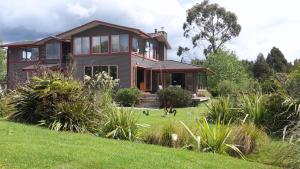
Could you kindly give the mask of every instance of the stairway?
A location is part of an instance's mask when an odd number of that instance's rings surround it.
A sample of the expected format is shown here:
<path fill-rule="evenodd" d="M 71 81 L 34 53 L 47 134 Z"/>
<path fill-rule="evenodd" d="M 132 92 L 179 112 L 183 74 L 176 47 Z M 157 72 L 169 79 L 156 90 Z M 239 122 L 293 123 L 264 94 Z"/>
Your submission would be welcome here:
<path fill-rule="evenodd" d="M 137 106 L 137 107 L 142 108 L 159 108 L 160 105 L 157 94 L 146 93 L 142 93 L 141 96 L 140 104 L 138 105 Z"/>

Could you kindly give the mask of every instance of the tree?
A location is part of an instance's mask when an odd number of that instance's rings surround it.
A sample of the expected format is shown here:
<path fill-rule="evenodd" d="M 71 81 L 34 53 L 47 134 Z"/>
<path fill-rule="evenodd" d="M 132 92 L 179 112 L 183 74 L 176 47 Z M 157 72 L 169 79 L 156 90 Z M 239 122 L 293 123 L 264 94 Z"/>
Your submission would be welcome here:
<path fill-rule="evenodd" d="M 274 71 L 279 72 L 287 72 L 289 69 L 289 65 L 283 54 L 279 49 L 280 48 L 273 47 L 267 57 L 266 61 Z"/>
<path fill-rule="evenodd" d="M 254 64 L 254 62 L 253 61 L 243 60 L 241 61 L 243 65 L 247 71 L 250 76 L 253 77 L 253 72 L 252 71 Z"/>
<path fill-rule="evenodd" d="M 266 59 L 265 59 L 263 54 L 261 52 L 257 57 L 253 66 L 252 70 L 254 78 L 255 78 L 261 81 L 261 80 L 265 80 L 269 78 L 272 74 L 272 71 L 270 67 L 266 61 Z"/>
<path fill-rule="evenodd" d="M 243 66 L 242 62 L 238 60 L 234 53 L 226 51 L 218 51 L 217 53 L 213 53 L 209 55 L 209 57 L 205 60 L 203 65 L 205 66 L 211 70 L 215 73 L 208 78 L 208 84 L 210 88 L 216 88 L 220 82 L 224 81 L 225 80 L 235 83 L 240 89 L 247 89 L 249 85 L 250 80 L 249 76 L 246 71 L 246 70 Z"/>
<path fill-rule="evenodd" d="M 200 46 L 200 42 L 203 42 L 205 47 L 203 51 L 206 57 L 210 53 L 216 53 L 225 43 L 233 38 L 238 36 L 241 30 L 241 26 L 237 22 L 237 16 L 233 13 L 218 5 L 217 3 L 209 4 L 209 0 L 204 0 L 202 3 L 194 5 L 191 9 L 187 10 L 187 14 L 186 21 L 183 25 L 184 33 L 185 38 L 191 38 L 194 48 Z M 178 49 L 186 49 L 182 47 Z"/>

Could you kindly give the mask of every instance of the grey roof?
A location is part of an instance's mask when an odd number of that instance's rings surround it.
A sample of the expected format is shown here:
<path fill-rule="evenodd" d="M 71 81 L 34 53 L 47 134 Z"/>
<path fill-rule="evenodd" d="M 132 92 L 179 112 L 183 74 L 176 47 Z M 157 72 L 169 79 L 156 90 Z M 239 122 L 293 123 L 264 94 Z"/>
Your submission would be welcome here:
<path fill-rule="evenodd" d="M 177 70 L 185 71 L 189 70 L 200 71 L 212 72 L 209 69 L 186 63 L 184 63 L 172 60 L 167 60 L 163 61 L 159 61 L 154 64 L 151 66 L 152 70 L 172 70 L 176 71 Z"/>

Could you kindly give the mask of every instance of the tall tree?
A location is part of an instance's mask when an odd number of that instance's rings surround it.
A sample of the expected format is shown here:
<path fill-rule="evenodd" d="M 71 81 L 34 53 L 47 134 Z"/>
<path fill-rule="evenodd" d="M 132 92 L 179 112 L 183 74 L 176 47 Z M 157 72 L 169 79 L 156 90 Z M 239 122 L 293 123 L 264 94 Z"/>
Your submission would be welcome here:
<path fill-rule="evenodd" d="M 271 68 L 277 72 L 287 72 L 289 69 L 289 65 L 283 54 L 279 49 L 280 48 L 273 47 L 267 57 L 266 61 L 270 66 Z"/>
<path fill-rule="evenodd" d="M 224 7 L 220 7 L 218 3 L 210 4 L 208 0 L 204 0 L 201 4 L 198 3 L 191 8 L 187 10 L 187 14 L 186 21 L 183 25 L 184 33 L 185 38 L 191 38 L 192 42 L 194 48 L 201 45 L 204 45 L 204 49 L 203 51 L 206 57 L 210 53 L 216 53 L 225 43 L 233 38 L 238 36 L 241 30 L 241 26 L 237 23 L 237 17 L 233 12 L 227 11 Z M 185 51 L 181 49 L 187 49 L 179 46 L 179 50 Z"/>
<path fill-rule="evenodd" d="M 252 68 L 252 70 L 254 78 L 258 79 L 259 80 L 265 80 L 271 76 L 272 75 L 272 71 L 270 67 L 266 61 L 266 59 L 265 59 L 263 54 L 262 53 L 258 54 L 258 55 Z"/>

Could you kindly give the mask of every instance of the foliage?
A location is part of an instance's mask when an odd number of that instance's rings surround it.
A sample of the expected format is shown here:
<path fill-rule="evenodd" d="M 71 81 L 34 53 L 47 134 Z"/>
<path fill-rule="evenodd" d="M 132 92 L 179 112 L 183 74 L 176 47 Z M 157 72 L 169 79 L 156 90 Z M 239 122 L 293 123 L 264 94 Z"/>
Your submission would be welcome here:
<path fill-rule="evenodd" d="M 125 140 L 133 140 L 137 139 L 138 129 L 138 123 L 137 125 L 138 120 L 138 116 L 130 109 L 125 109 L 123 108 L 119 109 L 115 108 L 110 111 L 105 113 L 105 123 L 103 127 L 102 128 L 102 132 L 106 137 L 111 138 Z"/>
<path fill-rule="evenodd" d="M 291 143 L 289 144 L 281 144 L 280 146 L 276 147 L 275 151 L 272 154 L 272 159 L 274 159 L 270 162 L 269 162 L 270 164 L 286 168 L 296 169 L 300 168 L 300 145 L 298 144 Z"/>
<path fill-rule="evenodd" d="M 241 103 L 240 107 L 243 114 L 248 115 L 248 119 L 256 125 L 264 125 L 264 124 L 266 121 L 268 115 L 266 103 L 266 97 L 260 94 L 250 94 L 248 95 L 243 95 L 241 98 L 240 103 Z"/>
<path fill-rule="evenodd" d="M 273 47 L 267 57 L 266 61 L 270 66 L 271 68 L 277 72 L 287 72 L 289 69 L 289 65 L 287 61 L 282 53 L 279 49 L 280 48 Z"/>
<path fill-rule="evenodd" d="M 191 139 L 188 133 L 180 126 L 176 123 L 173 122 L 171 123 L 160 125 L 150 130 L 150 132 L 146 132 L 143 137 L 145 142 L 149 144 L 153 144 L 171 147 L 183 147 L 189 145 Z"/>
<path fill-rule="evenodd" d="M 281 88 L 280 84 L 275 80 L 273 79 L 267 79 L 269 80 L 265 80 L 260 83 L 261 88 L 261 92 L 264 94 L 268 94 L 277 92 L 278 90 L 278 93 Z"/>
<path fill-rule="evenodd" d="M 158 91 L 158 95 L 161 106 L 165 106 L 169 105 L 173 107 L 186 107 L 192 104 L 192 95 L 190 91 L 177 87 L 169 87 Z"/>
<path fill-rule="evenodd" d="M 230 150 L 231 151 L 234 151 L 242 156 L 244 155 L 240 152 L 240 151 L 235 145 L 231 144 L 229 144 L 229 138 L 232 130 L 230 128 L 228 123 L 227 125 L 223 122 L 220 121 L 222 120 L 217 120 L 215 125 L 211 126 L 207 122 L 206 118 L 202 118 L 199 122 L 199 126 L 200 130 L 199 136 L 198 136 L 191 131 L 183 122 L 181 122 L 182 124 L 194 139 L 197 143 L 198 147 L 199 150 L 205 152 L 210 152 L 222 154 L 228 154 Z"/>
<path fill-rule="evenodd" d="M 296 99 L 300 98 L 300 68 L 299 66 L 296 70 L 289 74 L 288 78 L 285 84 L 286 84 L 285 87 L 286 90 L 289 95 Z"/>
<path fill-rule="evenodd" d="M 234 82 L 226 80 L 222 81 L 217 85 L 217 93 L 219 96 L 223 96 L 236 95 L 238 92 L 238 87 Z"/>
<path fill-rule="evenodd" d="M 234 133 L 230 135 L 230 142 L 237 146 L 240 151 L 245 155 L 247 155 L 253 153 L 254 151 L 258 151 L 260 147 L 268 143 L 269 141 L 267 134 L 263 131 L 255 126 L 255 124 L 251 123 L 244 123 L 242 124 L 233 126 L 232 129 L 232 133 Z M 232 155 L 237 154 L 234 152 L 232 152 Z"/>
<path fill-rule="evenodd" d="M 204 49 L 204 53 L 206 56 L 210 53 L 214 53 L 221 49 L 225 43 L 233 38 L 238 36 L 241 30 L 241 26 L 237 22 L 237 16 L 233 13 L 229 11 L 215 3 L 210 5 L 208 0 L 206 0 L 201 3 L 194 5 L 192 8 L 187 10 L 187 14 L 186 21 L 183 26 L 184 32 L 184 36 L 188 38 L 191 37 L 194 48 L 195 47 L 200 45 L 200 42 L 206 42 L 204 43 L 209 45 Z M 184 50 L 185 48 L 180 47 Z"/>
<path fill-rule="evenodd" d="M 211 88 L 216 88 L 219 83 L 225 80 L 230 81 L 238 86 L 240 90 L 247 90 L 249 87 L 250 80 L 245 68 L 244 69 L 243 65 L 237 58 L 234 54 L 227 51 L 220 51 L 216 53 L 209 55 L 208 59 L 204 60 L 204 65 L 215 73 L 208 78 L 208 86 Z"/>
<path fill-rule="evenodd" d="M 231 120 L 232 121 L 242 120 L 243 117 L 244 119 L 244 115 L 239 112 L 238 109 L 235 108 L 235 106 L 231 100 L 231 98 L 229 97 L 221 97 L 215 100 L 212 100 L 210 104 L 206 106 L 208 107 L 207 119 L 211 122 L 214 122 L 218 120 L 219 120 L 227 124 L 228 122 L 229 124 Z"/>
<path fill-rule="evenodd" d="M 0 97 L 0 118 L 2 117 L 6 117 L 14 111 L 14 109 L 12 105 L 10 104 L 12 100 L 11 95 L 4 95 Z"/>
<path fill-rule="evenodd" d="M 123 106 L 133 106 L 139 103 L 140 101 L 141 93 L 140 95 L 140 90 L 137 88 L 122 88 L 124 89 L 119 89 L 116 94 L 115 97 L 116 102 Z"/>
<path fill-rule="evenodd" d="M 76 132 L 86 132 L 97 133 L 102 122 L 103 117 L 102 112 L 109 110 L 111 101 L 107 93 L 113 88 L 108 78 L 103 74 L 99 74 L 95 80 L 90 79 L 85 81 L 85 85 L 79 82 L 61 74 L 47 72 L 43 72 L 38 76 L 33 77 L 29 84 L 19 88 L 14 98 L 13 104 L 16 110 L 16 111 L 8 117 L 14 121 L 33 124 L 38 124 L 42 126 L 45 126 L 53 130 L 64 130 Z"/>
<path fill-rule="evenodd" d="M 266 60 L 263 55 L 263 54 L 260 53 L 257 57 L 252 68 L 253 75 L 257 80 L 262 81 L 268 79 L 272 74 L 272 70 L 266 61 Z"/>

